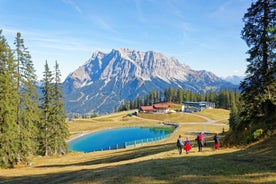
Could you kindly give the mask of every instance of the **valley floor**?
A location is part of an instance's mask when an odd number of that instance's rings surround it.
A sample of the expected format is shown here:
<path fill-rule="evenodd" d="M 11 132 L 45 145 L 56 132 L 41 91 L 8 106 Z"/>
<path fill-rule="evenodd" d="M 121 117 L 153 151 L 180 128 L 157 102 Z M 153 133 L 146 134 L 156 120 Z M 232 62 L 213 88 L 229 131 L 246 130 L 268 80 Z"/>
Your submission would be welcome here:
<path fill-rule="evenodd" d="M 190 154 L 185 154 L 179 155 L 176 148 L 176 140 L 179 134 L 185 136 L 189 136 L 192 141 L 195 137 L 195 135 L 188 134 L 189 131 L 201 131 L 205 129 L 210 132 L 221 132 L 223 125 L 218 126 L 216 122 L 210 123 L 206 121 L 201 123 L 179 123 L 180 127 L 173 136 L 165 140 L 138 147 L 90 153 L 70 153 L 60 157 L 36 157 L 32 158 L 33 165 L 29 166 L 17 166 L 13 169 L 0 169 L 0 184 L 5 183 L 91 183 L 99 184 L 108 183 L 276 183 L 276 156 L 275 152 L 276 148 L 276 135 L 269 139 L 254 144 L 247 147 L 235 148 L 227 148 L 223 147 L 219 150 L 213 150 L 212 134 L 208 138 L 207 146 L 203 148 L 203 152 L 197 152 L 196 144 L 192 144 L 193 148 Z M 142 125 L 145 121 L 141 121 L 131 117 L 124 117 L 122 121 L 113 121 L 112 127 L 121 126 Z M 104 120 L 99 118 L 92 121 L 79 123 L 78 129 L 70 125 L 71 131 L 82 131 L 79 125 L 83 125 L 83 130 L 88 129 L 90 131 L 105 128 L 97 126 L 96 120 Z M 152 122 L 153 126 L 161 122 Z M 109 122 L 111 117 L 104 117 Z M 119 114 L 117 118 L 122 120 Z M 147 124 L 152 121 L 146 121 Z M 227 125 L 224 124 L 227 131 Z"/>

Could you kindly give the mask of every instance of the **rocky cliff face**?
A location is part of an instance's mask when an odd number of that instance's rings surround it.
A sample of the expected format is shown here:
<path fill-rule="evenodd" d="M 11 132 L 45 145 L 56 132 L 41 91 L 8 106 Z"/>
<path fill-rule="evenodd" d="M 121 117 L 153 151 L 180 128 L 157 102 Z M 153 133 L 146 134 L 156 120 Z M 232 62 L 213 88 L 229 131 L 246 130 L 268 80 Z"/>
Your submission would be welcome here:
<path fill-rule="evenodd" d="M 210 72 L 204 71 L 198 71 L 192 70 L 189 66 L 182 64 L 175 58 L 168 58 L 162 54 L 151 51 L 145 52 L 138 51 L 127 49 L 114 49 L 108 54 L 98 51 L 94 53 L 90 59 L 67 77 L 63 84 L 64 88 L 65 100 L 65 106 L 67 113 L 89 113 L 93 112 L 98 113 L 108 113 L 113 111 L 115 106 L 120 104 L 124 100 L 135 99 L 138 95 L 142 96 L 150 92 L 155 89 L 159 91 L 171 87 L 179 87 L 196 91 L 208 90 L 212 88 L 214 90 L 222 88 L 234 88 L 234 85 L 221 79 Z"/>

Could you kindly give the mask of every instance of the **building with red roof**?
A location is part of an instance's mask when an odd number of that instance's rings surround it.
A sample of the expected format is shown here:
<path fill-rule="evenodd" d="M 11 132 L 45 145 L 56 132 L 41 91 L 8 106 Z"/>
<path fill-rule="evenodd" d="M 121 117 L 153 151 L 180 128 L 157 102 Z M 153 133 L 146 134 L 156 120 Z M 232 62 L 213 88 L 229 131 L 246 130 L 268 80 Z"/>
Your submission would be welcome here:
<path fill-rule="evenodd" d="M 141 106 L 139 110 L 141 112 L 154 112 L 154 110 L 153 106 Z"/>
<path fill-rule="evenodd" d="M 167 104 L 155 104 L 151 106 L 141 106 L 139 109 L 140 112 L 149 113 L 168 113 L 169 111 L 169 105 Z"/>

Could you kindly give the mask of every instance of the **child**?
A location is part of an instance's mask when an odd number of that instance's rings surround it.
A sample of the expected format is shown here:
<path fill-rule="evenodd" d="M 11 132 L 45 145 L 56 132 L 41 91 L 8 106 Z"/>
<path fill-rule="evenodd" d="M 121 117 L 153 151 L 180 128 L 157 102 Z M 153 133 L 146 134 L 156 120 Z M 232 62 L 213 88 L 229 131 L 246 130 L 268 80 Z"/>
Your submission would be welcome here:
<path fill-rule="evenodd" d="M 187 138 L 189 137 L 187 137 L 184 143 L 184 148 L 183 148 L 186 152 L 187 155 L 189 153 L 191 149 L 190 140 Z"/>
<path fill-rule="evenodd" d="M 219 148 L 219 140 L 218 133 L 216 133 L 213 139 L 214 139 L 214 144 L 215 150 L 218 150 Z"/>

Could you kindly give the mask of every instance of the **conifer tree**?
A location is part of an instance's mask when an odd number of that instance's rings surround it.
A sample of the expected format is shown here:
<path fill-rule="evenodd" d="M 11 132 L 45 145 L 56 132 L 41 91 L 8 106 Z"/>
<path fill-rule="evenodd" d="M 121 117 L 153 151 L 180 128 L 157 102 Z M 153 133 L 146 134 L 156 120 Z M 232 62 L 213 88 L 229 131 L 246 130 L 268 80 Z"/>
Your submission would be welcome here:
<path fill-rule="evenodd" d="M 21 37 L 21 33 L 17 33 L 17 36 L 15 42 L 16 49 L 15 51 L 17 67 L 17 73 L 16 77 L 17 83 L 17 92 L 20 97 L 17 104 L 17 115 L 18 137 L 19 145 L 17 158 L 19 162 L 26 162 L 29 155 L 35 152 L 37 131 L 36 124 L 38 123 L 39 119 L 38 97 L 38 93 L 36 89 L 36 77 L 35 72 L 31 58 L 30 54 L 24 45 L 24 41 Z"/>
<path fill-rule="evenodd" d="M 183 90 L 179 87 L 177 90 L 178 102 L 181 103 L 183 102 Z"/>
<path fill-rule="evenodd" d="M 53 118 L 52 122 L 54 127 L 54 141 L 52 145 L 54 146 L 54 154 L 58 154 L 58 155 L 66 153 L 68 149 L 67 147 L 66 139 L 68 138 L 69 134 L 68 128 L 66 122 L 66 113 L 64 109 L 64 103 L 62 102 L 62 98 L 64 98 L 63 91 L 62 93 L 62 89 L 61 78 L 60 80 L 61 75 L 58 63 L 57 64 L 57 60 L 55 63 L 54 77 L 53 104 L 53 114 L 52 116 Z"/>
<path fill-rule="evenodd" d="M 158 93 L 156 89 L 155 88 L 152 92 L 152 96 L 153 100 L 152 98 L 153 102 L 153 103 L 157 103 L 158 97 Z"/>
<path fill-rule="evenodd" d="M 42 88 L 41 86 L 42 92 L 41 104 L 42 116 L 39 131 L 41 132 L 39 146 L 39 154 L 43 155 L 48 156 L 56 154 L 58 155 L 66 153 L 68 148 L 67 147 L 66 138 L 68 138 L 69 133 L 66 122 L 65 123 L 66 118 L 66 114 L 64 109 L 64 105 L 61 99 L 63 98 L 62 85 L 61 86 L 60 76 L 61 76 L 58 64 L 56 61 L 54 73 L 50 71 L 47 61 L 46 60 L 43 82 Z"/>
<path fill-rule="evenodd" d="M 40 98 L 41 104 L 40 109 L 41 107 L 42 114 L 39 126 L 39 130 L 40 134 L 38 138 L 39 144 L 38 154 L 48 156 L 52 154 L 53 150 L 51 144 L 53 141 L 53 135 L 55 130 L 52 124 L 53 104 L 53 93 L 54 88 L 53 83 L 53 75 L 49 68 L 47 61 L 46 60 L 45 66 L 45 70 L 44 70 L 41 88 L 42 92 L 42 97 Z"/>
<path fill-rule="evenodd" d="M 2 37 L 2 30 L 0 30 L 0 167 L 9 168 L 13 167 L 14 163 L 16 162 L 18 150 L 17 123 L 16 125 L 17 115 L 17 104 L 19 97 L 17 90 L 17 81 L 15 80 L 16 72 L 16 64 L 12 54 L 12 52 L 3 35 Z"/>
<path fill-rule="evenodd" d="M 162 102 L 164 99 L 164 94 L 162 90 L 160 90 L 159 93 L 158 97 L 159 95 L 159 102 Z"/>
<path fill-rule="evenodd" d="M 247 59 L 248 64 L 246 73 L 246 77 L 241 84 L 241 98 L 244 103 L 241 112 L 241 116 L 243 123 L 253 121 L 260 118 L 267 119 L 274 115 L 275 118 L 276 92 L 276 63 L 276 46 L 274 36 L 270 30 L 276 27 L 276 1 L 272 0 L 258 0 L 251 4 L 251 6 L 245 14 L 243 20 L 245 24 L 241 33 L 243 38 L 247 44 L 249 48 L 248 52 L 249 56 Z"/>

